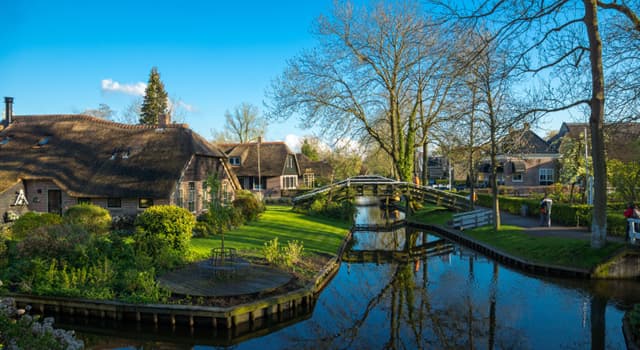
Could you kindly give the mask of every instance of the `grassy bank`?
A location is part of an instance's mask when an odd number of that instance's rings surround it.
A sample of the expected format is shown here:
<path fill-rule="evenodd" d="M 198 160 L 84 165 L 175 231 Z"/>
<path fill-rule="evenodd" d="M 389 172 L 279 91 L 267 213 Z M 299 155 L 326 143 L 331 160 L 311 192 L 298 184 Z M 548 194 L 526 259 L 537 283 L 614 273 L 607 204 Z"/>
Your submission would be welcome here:
<path fill-rule="evenodd" d="M 522 228 L 515 226 L 503 225 L 499 232 L 495 232 L 492 227 L 481 227 L 463 232 L 470 237 L 488 244 L 504 252 L 533 262 L 586 269 L 591 269 L 605 261 L 626 244 L 623 243 L 614 243 L 610 242 L 604 247 L 600 249 L 591 249 L 589 240 L 573 239 L 569 238 L 532 236 L 524 233 Z"/>
<path fill-rule="evenodd" d="M 409 220 L 412 220 L 428 224 L 446 225 L 450 221 L 451 221 L 454 214 L 445 207 L 428 204 L 425 204 L 422 208 L 418 210 L 410 216 Z"/>
<path fill-rule="evenodd" d="M 242 251 L 243 255 L 261 257 L 264 243 L 277 237 L 282 245 L 290 241 L 297 240 L 303 242 L 305 253 L 315 253 L 332 255 L 336 254 L 340 244 L 348 232 L 351 223 L 322 218 L 313 217 L 293 212 L 290 207 L 274 206 L 267 206 L 265 211 L 257 220 L 225 233 L 225 247 L 231 247 Z M 209 257 L 211 249 L 220 247 L 220 236 L 205 238 L 195 238 L 191 240 L 192 251 L 197 259 Z"/>
<path fill-rule="evenodd" d="M 533 262 L 562 266 L 586 269 L 591 269 L 605 261 L 626 244 L 622 243 L 614 243 L 610 242 L 604 247 L 600 249 L 591 249 L 589 240 L 555 237 L 527 235 L 522 228 L 516 226 L 502 225 L 500 232 L 494 232 L 492 225 L 464 231 L 464 234 L 474 239 L 485 243 L 508 254 Z M 411 220 L 429 224 L 446 225 L 452 218 L 453 213 L 442 207 L 434 206 L 426 206 L 411 216 Z"/>

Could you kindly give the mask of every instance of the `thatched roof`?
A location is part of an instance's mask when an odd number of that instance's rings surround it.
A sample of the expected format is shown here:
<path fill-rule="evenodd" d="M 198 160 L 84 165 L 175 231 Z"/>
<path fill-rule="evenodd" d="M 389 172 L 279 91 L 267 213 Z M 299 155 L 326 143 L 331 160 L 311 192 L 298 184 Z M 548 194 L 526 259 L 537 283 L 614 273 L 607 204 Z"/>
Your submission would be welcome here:
<path fill-rule="evenodd" d="M 640 137 L 640 123 L 628 122 L 626 123 L 609 123 L 604 126 L 606 152 L 609 159 L 618 159 L 624 161 L 638 160 L 637 148 Z M 549 142 L 553 146 L 555 150 L 559 150 L 561 142 L 564 137 L 569 137 L 575 139 L 584 139 L 586 130 L 587 142 L 590 148 L 591 141 L 590 136 L 590 127 L 588 123 L 563 123 L 557 135 L 551 138 Z"/>
<path fill-rule="evenodd" d="M 328 161 L 324 160 L 313 161 L 305 155 L 301 153 L 297 153 L 296 156 L 299 163 L 300 170 L 304 174 L 307 169 L 311 169 L 316 176 L 330 178 L 333 173 L 333 168 Z"/>
<path fill-rule="evenodd" d="M 222 152 L 183 124 L 171 124 L 164 128 L 154 126 L 121 124 L 83 115 L 48 115 L 44 116 L 15 116 L 13 124 L 0 132 L 0 192 L 21 179 L 51 179 L 64 190 L 77 197 L 138 197 L 167 198 L 174 189 L 183 169 L 194 155 L 227 158 Z"/>
<path fill-rule="evenodd" d="M 287 155 L 291 155 L 295 157 L 295 155 L 284 142 L 276 141 L 278 142 L 260 142 L 260 160 L 261 176 L 274 177 L 283 175 Z M 257 176 L 258 160 L 258 145 L 255 141 L 251 143 L 241 143 L 219 144 L 218 146 L 227 154 L 229 158 L 235 157 L 239 157 L 241 162 L 240 165 L 232 165 L 232 168 L 237 176 Z"/>
<path fill-rule="evenodd" d="M 500 140 L 501 153 L 508 154 L 547 154 L 556 153 L 556 151 L 543 139 L 527 127 L 523 129 L 512 131 Z"/>

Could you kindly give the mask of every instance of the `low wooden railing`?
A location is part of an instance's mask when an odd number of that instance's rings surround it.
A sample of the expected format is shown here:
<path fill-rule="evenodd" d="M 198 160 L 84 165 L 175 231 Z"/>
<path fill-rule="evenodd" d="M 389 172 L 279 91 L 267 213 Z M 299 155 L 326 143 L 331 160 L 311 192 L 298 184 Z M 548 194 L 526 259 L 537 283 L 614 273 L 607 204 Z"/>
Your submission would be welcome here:
<path fill-rule="evenodd" d="M 494 223 L 493 222 L 493 215 L 491 210 L 487 209 L 480 209 L 456 214 L 453 215 L 453 227 L 461 230 L 473 228 Z"/>

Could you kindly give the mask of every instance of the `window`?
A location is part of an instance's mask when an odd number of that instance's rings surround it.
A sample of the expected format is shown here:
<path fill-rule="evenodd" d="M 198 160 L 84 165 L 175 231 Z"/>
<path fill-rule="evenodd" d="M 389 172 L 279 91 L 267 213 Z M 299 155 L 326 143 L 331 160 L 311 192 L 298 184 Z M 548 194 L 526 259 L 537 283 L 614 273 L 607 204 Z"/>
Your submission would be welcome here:
<path fill-rule="evenodd" d="M 231 165 L 240 165 L 240 158 L 238 157 L 231 157 L 230 160 L 229 159 Z"/>
<path fill-rule="evenodd" d="M 550 185 L 554 183 L 554 169 L 542 168 L 539 171 L 539 181 L 540 185 Z"/>
<path fill-rule="evenodd" d="M 288 157 L 287 155 L 286 167 L 289 168 L 293 168 L 294 166 L 294 160 L 293 156 L 289 155 Z"/>
<path fill-rule="evenodd" d="M 121 208 L 121 198 L 107 198 L 107 207 L 110 208 Z"/>
<path fill-rule="evenodd" d="M 303 180 L 305 187 L 309 188 L 313 188 L 314 186 L 315 178 L 315 174 L 311 172 L 310 172 L 303 174 Z"/>
<path fill-rule="evenodd" d="M 153 199 L 149 198 L 139 198 L 139 200 L 138 207 L 142 209 L 148 208 L 152 206 L 153 206 Z"/>
<path fill-rule="evenodd" d="M 282 189 L 295 189 L 297 186 L 297 176 L 293 175 L 289 175 L 291 176 L 283 176 L 282 179 Z"/>
<path fill-rule="evenodd" d="M 253 190 L 262 190 L 262 186 L 263 184 L 258 177 L 253 177 Z"/>
<path fill-rule="evenodd" d="M 78 198 L 77 201 L 78 204 L 90 204 L 91 202 L 90 198 L 82 197 L 80 198 Z"/>
<path fill-rule="evenodd" d="M 203 207 L 205 207 L 209 204 L 208 201 L 208 188 L 207 183 L 205 180 L 202 184 L 202 203 Z"/>
<path fill-rule="evenodd" d="M 5 137 L 1 140 L 0 141 L 0 145 L 4 145 L 8 143 L 10 141 L 11 137 L 7 136 Z"/>
<path fill-rule="evenodd" d="M 180 207 L 183 207 L 183 196 L 182 189 L 180 188 L 178 188 L 177 195 L 176 205 Z"/>
<path fill-rule="evenodd" d="M 193 182 L 189 182 L 188 185 L 188 210 L 191 212 L 195 212 L 195 195 L 196 197 L 195 190 L 195 183 Z"/>
<path fill-rule="evenodd" d="M 50 142 L 51 136 L 46 136 L 38 140 L 37 145 L 38 147 L 42 147 L 46 145 Z"/>
<path fill-rule="evenodd" d="M 523 182 L 523 173 L 513 173 L 512 176 L 512 182 Z"/>
<path fill-rule="evenodd" d="M 223 181 L 222 184 L 222 200 L 224 204 L 228 204 L 231 200 L 230 193 L 228 187 L 228 183 L 225 181 Z"/>

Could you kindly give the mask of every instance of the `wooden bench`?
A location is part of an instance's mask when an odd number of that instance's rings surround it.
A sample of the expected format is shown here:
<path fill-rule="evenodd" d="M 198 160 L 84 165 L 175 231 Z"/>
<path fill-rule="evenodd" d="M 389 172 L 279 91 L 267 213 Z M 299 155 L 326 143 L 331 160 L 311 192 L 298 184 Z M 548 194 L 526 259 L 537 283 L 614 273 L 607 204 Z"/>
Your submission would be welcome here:
<path fill-rule="evenodd" d="M 478 227 L 481 226 L 491 224 L 493 223 L 493 217 L 491 209 L 479 209 L 475 210 L 456 214 L 453 215 L 453 227 L 460 230 Z"/>

